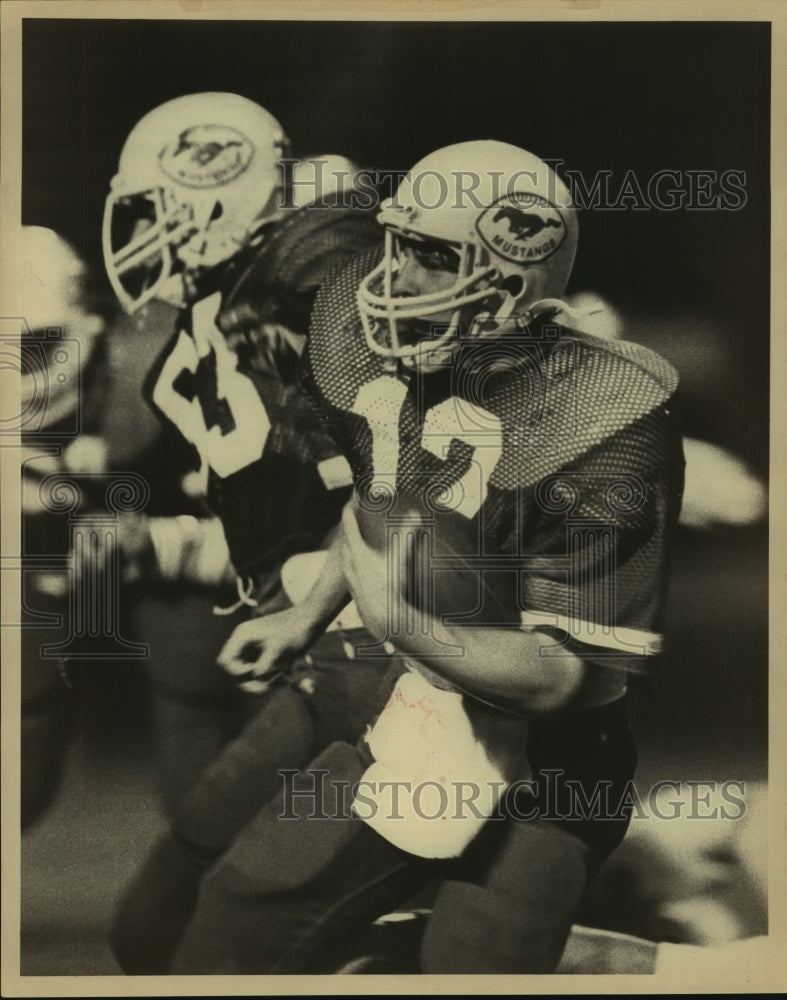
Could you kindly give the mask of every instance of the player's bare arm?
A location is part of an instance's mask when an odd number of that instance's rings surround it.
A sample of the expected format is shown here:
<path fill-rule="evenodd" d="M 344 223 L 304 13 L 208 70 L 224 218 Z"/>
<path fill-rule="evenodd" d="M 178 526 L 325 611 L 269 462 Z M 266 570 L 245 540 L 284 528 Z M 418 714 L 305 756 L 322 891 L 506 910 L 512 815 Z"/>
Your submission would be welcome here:
<path fill-rule="evenodd" d="M 397 633 L 397 648 L 428 667 L 456 687 L 506 708 L 522 712 L 545 712 L 568 706 L 580 695 L 587 670 L 582 659 L 565 650 L 560 657 L 543 657 L 540 651 L 546 646 L 557 646 L 561 640 L 539 633 L 528 634 L 517 628 L 449 626 L 423 609 L 418 609 L 420 620 L 416 628 Z M 391 578 L 393 568 L 387 554 L 365 544 L 352 508 L 348 504 L 343 515 L 345 545 L 342 549 L 344 572 L 364 624 L 372 634 L 383 637 L 387 634 L 389 621 L 398 616 L 392 602 L 405 601 L 398 581 Z M 460 656 L 434 656 L 436 641 L 446 647 L 461 646 L 465 652 Z"/>
<path fill-rule="evenodd" d="M 350 595 L 344 574 L 342 557 L 343 537 L 338 531 L 328 553 L 323 570 L 304 600 L 289 609 L 241 623 L 230 637 L 218 657 L 219 664 L 236 678 L 242 688 L 251 693 L 263 693 L 274 679 L 291 665 L 297 657 L 308 649 L 349 601 Z"/>

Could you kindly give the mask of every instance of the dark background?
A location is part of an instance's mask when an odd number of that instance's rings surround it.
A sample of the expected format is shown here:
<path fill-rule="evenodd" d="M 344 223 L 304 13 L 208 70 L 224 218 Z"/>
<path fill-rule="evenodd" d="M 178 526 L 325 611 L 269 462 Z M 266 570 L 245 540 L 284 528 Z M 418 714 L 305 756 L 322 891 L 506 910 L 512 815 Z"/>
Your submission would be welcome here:
<path fill-rule="evenodd" d="M 626 336 L 653 346 L 676 364 L 682 377 L 686 433 L 730 448 L 766 480 L 769 449 L 770 24 L 761 22 L 433 23 L 27 20 L 23 32 L 23 222 L 53 227 L 73 242 L 105 285 L 99 240 L 104 201 L 125 137 L 141 115 L 174 96 L 202 90 L 234 90 L 266 106 L 283 123 L 298 156 L 340 153 L 369 168 L 404 172 L 425 154 L 445 144 L 484 136 L 509 141 L 582 172 L 588 185 L 598 170 L 612 171 L 612 192 L 632 169 L 643 187 L 658 170 L 744 171 L 746 202 L 738 211 L 587 210 L 580 213 L 580 244 L 571 290 L 593 289 L 616 305 L 628 321 Z M 683 601 L 677 608 L 687 636 L 672 647 L 716 648 L 736 690 L 735 710 L 753 713 L 764 732 L 767 539 L 763 525 L 759 534 L 716 532 L 710 539 L 687 532 L 684 548 L 689 566 L 720 564 L 718 581 L 700 577 L 688 609 Z M 698 690 L 696 652 L 679 668 L 682 689 Z M 726 637 L 697 621 L 721 610 Z M 736 547 L 753 563 L 746 583 Z M 723 591 L 733 601 L 729 607 L 710 596 Z M 742 649 L 732 656 L 728 629 Z M 708 671 L 716 690 L 718 660 Z"/>
<path fill-rule="evenodd" d="M 735 447 L 765 471 L 767 464 L 768 285 L 770 36 L 768 23 L 333 23 L 58 20 L 26 20 L 23 35 L 23 222 L 50 226 L 69 238 L 100 273 L 100 226 L 104 200 L 125 138 L 140 116 L 167 99 L 200 90 L 233 90 L 264 105 L 285 125 L 297 155 L 344 154 L 365 167 L 402 171 L 441 145 L 474 138 L 498 138 L 580 170 L 589 183 L 598 170 L 612 171 L 611 190 L 616 193 L 627 170 L 633 170 L 643 187 L 656 170 L 744 171 L 747 202 L 738 211 L 590 211 L 582 212 L 579 249 L 572 288 L 590 288 L 644 317 L 680 315 L 683 323 L 712 323 L 728 368 L 722 371 L 701 335 L 696 339 L 707 354 L 699 360 L 685 330 L 675 328 L 675 353 L 688 354 L 693 378 L 707 363 L 711 382 L 725 379 L 723 404 L 706 399 L 690 415 L 704 436 Z"/>
<path fill-rule="evenodd" d="M 100 240 L 103 205 L 123 142 L 140 116 L 172 97 L 203 90 L 235 91 L 264 105 L 283 123 L 298 155 L 343 154 L 365 167 L 401 172 L 441 145 L 474 138 L 495 138 L 519 145 L 592 178 L 598 170 L 612 171 L 612 190 L 631 169 L 643 185 L 656 170 L 743 171 L 747 201 L 739 211 L 593 210 L 580 213 L 580 247 L 570 290 L 593 289 L 618 306 L 628 323 L 626 336 L 657 348 L 678 366 L 685 391 L 686 433 L 729 447 L 766 480 L 769 448 L 770 26 L 766 23 L 428 23 L 37 20 L 25 21 L 23 35 L 23 223 L 52 227 L 76 245 L 104 287 Z M 764 779 L 767 766 L 767 523 L 742 528 L 680 529 L 670 601 L 667 651 L 653 677 L 636 679 L 633 686 L 644 779 Z M 132 698 L 137 668 L 131 663 L 82 708 L 82 745 L 95 746 L 96 786 L 117 825 L 101 833 L 114 864 L 118 853 L 108 844 L 151 790 L 132 759 L 145 738 L 144 707 Z M 51 869 L 48 848 L 29 854 L 31 874 L 39 857 L 43 886 Z M 57 815 L 85 816 L 85 801 L 72 795 Z M 122 731 L 131 741 L 118 750 Z"/>

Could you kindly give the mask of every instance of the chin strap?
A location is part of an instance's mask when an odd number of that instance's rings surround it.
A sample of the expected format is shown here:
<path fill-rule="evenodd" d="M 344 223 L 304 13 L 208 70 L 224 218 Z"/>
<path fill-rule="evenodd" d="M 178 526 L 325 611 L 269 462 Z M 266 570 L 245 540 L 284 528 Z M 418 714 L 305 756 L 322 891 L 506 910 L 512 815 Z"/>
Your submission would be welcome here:
<path fill-rule="evenodd" d="M 577 324 L 577 329 L 582 330 L 582 320 L 604 313 L 608 308 L 602 300 L 594 298 L 586 307 L 578 308 L 570 305 L 563 300 L 556 298 L 544 298 L 533 303 L 528 309 L 527 316 L 533 319 L 545 312 L 562 313 Z"/>
<path fill-rule="evenodd" d="M 586 305 L 576 307 L 559 298 L 543 298 L 532 303 L 523 313 L 517 314 L 515 310 L 517 300 L 511 296 L 507 296 L 500 308 L 493 314 L 489 312 L 480 313 L 474 317 L 472 323 L 471 338 L 484 339 L 493 339 L 500 336 L 501 330 L 508 320 L 514 318 L 528 324 L 545 313 L 552 313 L 558 322 L 561 315 L 575 331 L 614 340 L 618 335 L 599 328 L 599 322 L 587 323 L 589 319 L 609 314 L 612 319 L 616 319 L 609 306 L 601 299 L 595 296 L 588 296 Z"/>

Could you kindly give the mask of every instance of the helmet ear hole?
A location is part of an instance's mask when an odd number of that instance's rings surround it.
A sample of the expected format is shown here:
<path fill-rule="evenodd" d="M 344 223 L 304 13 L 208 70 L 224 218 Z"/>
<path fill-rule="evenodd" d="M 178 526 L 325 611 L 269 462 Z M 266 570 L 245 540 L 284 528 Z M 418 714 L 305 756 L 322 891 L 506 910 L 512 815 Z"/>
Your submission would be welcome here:
<path fill-rule="evenodd" d="M 224 214 L 224 210 L 222 205 L 220 201 L 216 201 L 208 221 L 211 222 L 218 220 Z"/>
<path fill-rule="evenodd" d="M 525 283 L 524 279 L 521 275 L 513 274 L 508 276 L 502 281 L 500 286 L 502 290 L 506 291 L 512 298 L 517 299 L 523 294 L 525 287 Z"/>

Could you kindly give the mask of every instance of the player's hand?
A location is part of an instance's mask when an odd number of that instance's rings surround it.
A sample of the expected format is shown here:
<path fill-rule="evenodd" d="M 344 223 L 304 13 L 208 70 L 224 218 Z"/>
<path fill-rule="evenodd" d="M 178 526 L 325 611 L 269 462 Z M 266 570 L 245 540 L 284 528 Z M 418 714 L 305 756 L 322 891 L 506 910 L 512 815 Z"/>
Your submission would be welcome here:
<path fill-rule="evenodd" d="M 344 543 L 342 551 L 344 575 L 363 623 L 372 636 L 380 640 L 385 639 L 391 631 L 390 623 L 397 620 L 398 611 L 393 605 L 398 601 L 401 589 L 398 580 L 392 578 L 395 568 L 386 551 L 379 551 L 367 545 L 363 538 L 352 506 L 348 504 L 344 509 L 342 520 Z"/>
<path fill-rule="evenodd" d="M 217 661 L 220 666 L 234 677 L 240 688 L 248 693 L 259 694 L 264 693 L 275 679 L 291 667 L 298 656 L 307 648 L 309 639 L 302 622 L 302 615 L 296 607 L 244 622 L 237 627 L 219 654 Z"/>

